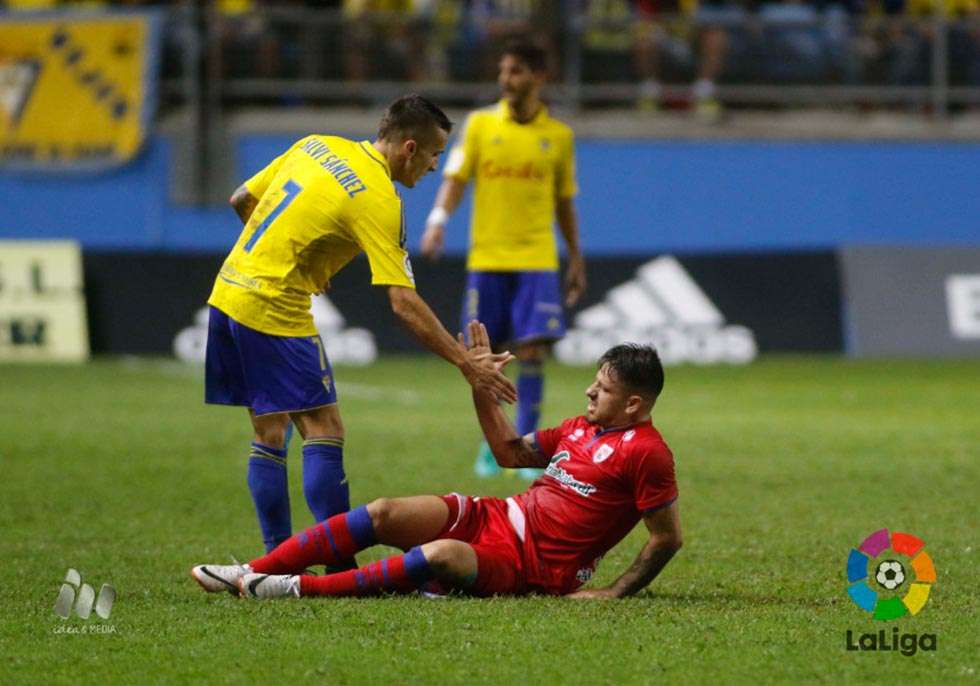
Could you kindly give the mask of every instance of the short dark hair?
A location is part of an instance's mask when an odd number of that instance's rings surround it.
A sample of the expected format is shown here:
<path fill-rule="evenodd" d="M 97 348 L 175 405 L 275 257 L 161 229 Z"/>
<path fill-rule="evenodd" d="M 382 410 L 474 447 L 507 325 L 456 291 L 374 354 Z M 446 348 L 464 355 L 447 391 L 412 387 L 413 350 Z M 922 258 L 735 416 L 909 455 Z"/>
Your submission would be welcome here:
<path fill-rule="evenodd" d="M 452 123 L 443 111 L 428 99 L 416 94 L 409 94 L 399 98 L 389 105 L 379 125 L 378 138 L 387 140 L 429 137 L 436 126 L 448 134 L 452 128 Z"/>
<path fill-rule="evenodd" d="M 547 68 L 547 54 L 545 50 L 536 44 L 526 39 L 515 39 L 506 43 L 501 53 L 501 57 L 509 55 L 521 61 L 530 69 L 535 72 L 544 72 Z"/>
<path fill-rule="evenodd" d="M 664 385 L 664 370 L 656 349 L 651 346 L 632 343 L 624 343 L 611 348 L 603 354 L 598 363 L 600 368 L 607 364 L 616 379 L 630 389 L 654 400 L 660 395 Z"/>

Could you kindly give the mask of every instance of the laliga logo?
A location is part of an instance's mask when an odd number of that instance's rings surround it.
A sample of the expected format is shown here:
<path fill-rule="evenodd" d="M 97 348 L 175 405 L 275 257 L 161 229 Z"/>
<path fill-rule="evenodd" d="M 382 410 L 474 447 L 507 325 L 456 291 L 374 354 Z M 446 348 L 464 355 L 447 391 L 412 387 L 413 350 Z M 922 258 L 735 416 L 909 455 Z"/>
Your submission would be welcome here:
<path fill-rule="evenodd" d="M 875 620 L 895 620 L 907 614 L 916 615 L 926 603 L 932 585 L 936 580 L 936 573 L 931 559 L 924 549 L 924 541 L 910 534 L 893 532 L 890 537 L 888 529 L 881 529 L 868 536 L 857 549 L 851 549 L 847 562 L 848 593 L 855 604 L 872 615 Z M 915 581 L 909 585 L 907 592 L 902 598 L 897 595 L 880 598 L 878 593 L 867 582 L 870 560 L 882 558 L 874 568 L 874 581 L 878 587 L 890 592 L 899 590 L 907 579 L 909 565 L 915 576 Z M 891 556 L 882 555 L 889 550 L 896 554 Z M 906 561 L 902 562 L 898 557 L 903 557 Z"/>
<path fill-rule="evenodd" d="M 932 586 L 936 581 L 936 573 L 932 560 L 924 548 L 924 541 L 911 534 L 880 529 L 867 536 L 859 547 L 851 550 L 847 559 L 846 572 L 849 585 L 848 594 L 852 601 L 875 620 L 888 621 L 919 613 L 927 602 Z M 936 634 L 899 634 L 899 629 L 894 626 L 889 642 L 883 629 L 876 634 L 864 632 L 855 642 L 852 630 L 847 630 L 847 651 L 881 651 L 900 650 L 903 655 L 912 656 L 918 650 L 936 650 Z"/>

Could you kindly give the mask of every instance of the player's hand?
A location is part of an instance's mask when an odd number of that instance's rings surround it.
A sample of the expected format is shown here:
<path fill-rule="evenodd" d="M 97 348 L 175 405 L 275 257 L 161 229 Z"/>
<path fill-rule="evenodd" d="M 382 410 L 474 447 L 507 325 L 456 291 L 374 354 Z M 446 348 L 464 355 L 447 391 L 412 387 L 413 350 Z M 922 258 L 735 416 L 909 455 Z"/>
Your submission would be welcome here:
<path fill-rule="evenodd" d="M 463 343 L 467 349 L 479 353 L 487 353 L 491 352 L 491 347 L 489 335 L 484 324 L 473 318 L 468 324 L 467 329 L 469 343 Z"/>
<path fill-rule="evenodd" d="M 444 224 L 429 222 L 426 227 L 421 239 L 421 243 L 420 247 L 423 256 L 435 262 L 442 255 L 444 248 L 444 237 L 445 229 Z"/>
<path fill-rule="evenodd" d="M 611 590 L 609 589 L 598 588 L 600 589 L 585 589 L 574 592 L 565 596 L 567 598 L 579 600 L 584 599 L 615 599 L 619 597 Z"/>
<path fill-rule="evenodd" d="M 586 290 L 586 282 L 585 261 L 581 254 L 577 254 L 570 257 L 567 266 L 564 281 L 565 303 L 566 307 L 573 307 L 579 300 Z"/>
<path fill-rule="evenodd" d="M 488 353 L 476 354 L 467 350 L 466 360 L 462 366 L 462 372 L 471 386 L 480 391 L 492 394 L 496 399 L 513 404 L 517 399 L 517 390 L 513 383 L 500 370 L 515 357 L 508 352 L 500 353 Z"/>
<path fill-rule="evenodd" d="M 517 358 L 508 351 L 493 353 L 490 346 L 490 340 L 484 325 L 474 319 L 467 326 L 469 343 L 467 343 L 462 334 L 458 335 L 459 344 L 466 360 L 461 369 L 468 382 L 479 391 L 489 393 L 497 399 L 510 403 L 516 402 L 517 396 L 516 387 L 502 372 L 505 366 Z"/>

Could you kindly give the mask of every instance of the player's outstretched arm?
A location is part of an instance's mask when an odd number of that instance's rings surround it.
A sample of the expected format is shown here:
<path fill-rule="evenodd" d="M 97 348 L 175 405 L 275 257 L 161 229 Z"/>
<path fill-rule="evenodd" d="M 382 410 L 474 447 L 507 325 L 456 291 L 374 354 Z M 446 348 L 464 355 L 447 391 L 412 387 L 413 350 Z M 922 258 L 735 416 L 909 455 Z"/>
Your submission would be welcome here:
<path fill-rule="evenodd" d="M 649 540 L 628 570 L 609 586 L 605 588 L 579 590 L 566 597 L 580 599 L 603 598 L 619 598 L 634 594 L 648 585 L 662 570 L 682 546 L 682 539 L 677 505 L 676 501 L 644 516 L 644 521 L 651 535 Z"/>
<path fill-rule="evenodd" d="M 544 467 L 548 465 L 549 459 L 541 454 L 529 438 L 519 436 L 511 423 L 493 396 L 474 388 L 473 399 L 478 419 L 487 442 L 498 464 L 503 468 Z M 468 324 L 469 350 L 485 353 L 490 352 L 490 341 L 484 324 L 474 320 Z"/>
<path fill-rule="evenodd" d="M 428 259 L 435 260 L 441 256 L 444 248 L 444 237 L 445 227 L 449 218 L 458 206 L 465 191 L 466 183 L 456 178 L 447 177 L 441 185 L 432 209 L 429 214 L 426 223 L 420 246 L 422 254 Z"/>
<path fill-rule="evenodd" d="M 556 212 L 559 227 L 566 244 L 568 259 L 564 280 L 565 305 L 569 307 L 574 306 L 585 292 L 587 284 L 584 257 L 580 250 L 579 241 L 578 221 L 573 198 L 562 198 L 557 201 Z"/>
<path fill-rule="evenodd" d="M 393 311 L 423 345 L 458 368 L 471 385 L 507 402 L 514 402 L 517 398 L 516 386 L 500 371 L 515 357 L 508 352 L 496 353 L 470 350 L 458 342 L 444 327 L 436 315 L 414 289 L 398 286 L 388 286 L 388 292 Z"/>
<path fill-rule="evenodd" d="M 249 192 L 244 184 L 236 189 L 230 198 L 229 203 L 233 208 L 243 223 L 247 222 L 258 203 L 258 199 Z"/>

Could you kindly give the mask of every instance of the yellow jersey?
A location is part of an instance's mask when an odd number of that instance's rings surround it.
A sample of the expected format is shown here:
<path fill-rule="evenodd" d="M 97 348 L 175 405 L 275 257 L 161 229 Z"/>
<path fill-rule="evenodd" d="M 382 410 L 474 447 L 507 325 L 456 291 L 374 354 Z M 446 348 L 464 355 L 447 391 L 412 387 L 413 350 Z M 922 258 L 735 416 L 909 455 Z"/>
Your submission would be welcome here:
<path fill-rule="evenodd" d="M 388 164 L 369 141 L 357 142 L 334 136 L 312 135 L 302 139 L 244 184 L 259 201 L 220 270 L 208 302 L 240 323 L 264 333 L 283 336 L 307 336 L 316 334 L 310 310 L 310 295 L 326 288 L 331 277 L 362 251 L 367 255 L 374 285 L 394 285 L 414 288 L 414 279 L 406 248 L 406 235 L 401 202 L 391 180 Z"/>
<path fill-rule="evenodd" d="M 479 271 L 512 271 L 557 270 L 559 265 L 553 225 L 557 200 L 572 197 L 577 193 L 574 158 L 574 135 L 568 126 L 550 117 L 544 106 L 531 121 L 523 124 L 513 121 L 507 101 L 501 101 L 498 105 L 470 113 L 462 133 L 447 159 L 443 175 L 465 182 L 475 179 L 474 201 L 470 230 L 470 248 L 466 268 Z"/>

